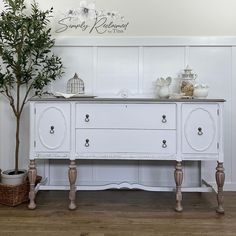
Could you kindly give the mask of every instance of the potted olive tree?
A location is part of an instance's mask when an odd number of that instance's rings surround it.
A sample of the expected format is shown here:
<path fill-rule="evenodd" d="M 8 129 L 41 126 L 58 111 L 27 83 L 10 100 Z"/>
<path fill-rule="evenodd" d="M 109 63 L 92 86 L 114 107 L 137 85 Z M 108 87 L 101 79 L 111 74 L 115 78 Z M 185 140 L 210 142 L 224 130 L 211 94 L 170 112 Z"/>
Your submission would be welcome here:
<path fill-rule="evenodd" d="M 14 170 L 2 172 L 2 182 L 5 183 L 4 178 L 6 176 L 14 176 L 22 173 L 19 167 L 20 130 L 21 118 L 23 110 L 28 99 L 34 94 L 38 94 L 42 93 L 44 87 L 48 85 L 52 81 L 61 76 L 62 72 L 62 64 L 61 59 L 52 53 L 52 47 L 55 45 L 51 35 L 51 29 L 48 27 L 49 23 L 49 18 L 52 12 L 52 8 L 45 11 L 41 10 L 36 2 L 32 3 L 29 10 L 25 4 L 25 0 L 3 0 L 4 4 L 4 9 L 1 13 L 0 18 L 0 89 L 1 99 L 5 98 L 8 102 L 14 115 L 16 128 L 15 137 L 15 165 Z"/>

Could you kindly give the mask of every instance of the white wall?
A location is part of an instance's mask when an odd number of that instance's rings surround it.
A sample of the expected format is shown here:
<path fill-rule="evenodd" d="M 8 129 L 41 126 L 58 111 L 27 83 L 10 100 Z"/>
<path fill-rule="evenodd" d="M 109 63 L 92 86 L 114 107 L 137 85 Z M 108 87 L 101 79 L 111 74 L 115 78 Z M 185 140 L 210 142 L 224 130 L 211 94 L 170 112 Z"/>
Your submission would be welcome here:
<path fill-rule="evenodd" d="M 126 17 L 124 18 L 130 23 L 127 32 L 118 36 L 161 36 L 159 35 L 172 36 L 187 35 L 191 36 L 232 35 L 236 35 L 236 13 L 235 15 L 236 4 L 236 0 L 156 0 L 140 1 L 134 0 L 95 0 L 96 9 L 101 9 L 113 11 L 117 11 Z M 49 9 L 48 8 L 54 5 L 54 15 L 57 16 L 65 10 L 78 8 L 80 1 L 76 0 L 59 1 L 57 0 L 40 0 L 39 2 L 41 7 Z M 64 35 L 88 35 L 88 33 L 77 30 L 69 30 L 61 34 Z M 96 35 L 95 33 L 91 35 Z"/>
<path fill-rule="evenodd" d="M 218 36 L 225 35 L 236 35 L 236 13 L 235 15 L 236 4 L 236 0 L 154 0 L 143 1 L 139 0 L 94 0 L 97 9 L 100 10 L 102 9 L 112 11 L 116 11 L 125 16 L 125 19 L 130 23 L 127 31 L 119 36 L 180 36 L 188 35 L 191 36 L 210 36 L 214 35 Z M 57 17 L 61 15 L 65 10 L 78 8 L 80 1 L 76 0 L 59 1 L 57 0 L 37 0 L 41 8 L 48 9 L 52 6 L 54 7 L 54 16 Z M 77 30 L 69 30 L 60 35 L 74 35 L 78 36 L 83 35 L 88 35 L 88 33 Z M 0 0 L 0 8 L 2 8 L 3 4 L 2 0 Z M 33 2 L 33 0 L 24 0 L 28 3 Z M 87 2 L 92 2 L 92 0 L 87 0 Z M 55 21 L 53 21 L 53 25 L 55 25 Z M 95 33 L 91 35 L 97 35 Z"/>

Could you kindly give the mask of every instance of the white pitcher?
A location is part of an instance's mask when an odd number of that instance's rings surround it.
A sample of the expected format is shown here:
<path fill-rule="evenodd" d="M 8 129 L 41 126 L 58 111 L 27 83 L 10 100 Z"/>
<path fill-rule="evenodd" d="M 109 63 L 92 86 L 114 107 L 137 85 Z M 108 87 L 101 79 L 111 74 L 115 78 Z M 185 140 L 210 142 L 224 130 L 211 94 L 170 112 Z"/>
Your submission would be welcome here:
<path fill-rule="evenodd" d="M 169 98 L 170 94 L 170 90 L 169 87 L 171 83 L 171 79 L 172 81 L 171 77 L 167 77 L 166 79 L 162 78 L 157 79 L 156 84 L 158 89 L 157 92 L 159 97 L 162 98 Z"/>

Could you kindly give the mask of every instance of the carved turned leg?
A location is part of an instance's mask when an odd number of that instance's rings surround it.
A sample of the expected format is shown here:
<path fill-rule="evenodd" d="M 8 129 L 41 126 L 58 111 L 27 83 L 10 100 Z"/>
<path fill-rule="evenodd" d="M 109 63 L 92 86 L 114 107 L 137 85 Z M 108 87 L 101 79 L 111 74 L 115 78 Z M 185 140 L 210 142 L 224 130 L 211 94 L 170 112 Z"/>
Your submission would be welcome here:
<path fill-rule="evenodd" d="M 218 188 L 217 198 L 218 204 L 218 208 L 216 210 L 217 213 L 221 213 L 222 214 L 224 213 L 223 204 L 223 187 L 225 179 L 225 175 L 224 170 L 223 163 L 217 162 L 216 173 L 215 175 Z"/>
<path fill-rule="evenodd" d="M 30 202 L 28 206 L 29 209 L 34 209 L 36 208 L 35 199 L 35 184 L 36 180 L 37 172 L 35 161 L 36 160 L 30 160 L 28 175 L 29 180 L 30 184 L 29 198 Z"/>
<path fill-rule="evenodd" d="M 183 178 L 182 163 L 177 161 L 176 164 L 175 172 L 174 173 L 176 185 L 176 204 L 175 209 L 177 212 L 181 212 L 183 209 L 181 201 L 182 203 L 182 201 L 181 185 L 182 185 Z"/>
<path fill-rule="evenodd" d="M 73 160 L 70 162 L 68 174 L 69 178 L 70 185 L 69 200 L 70 200 L 69 209 L 72 210 L 76 209 L 75 199 L 76 197 L 76 188 L 75 184 L 77 175 L 76 164 L 77 163 Z"/>

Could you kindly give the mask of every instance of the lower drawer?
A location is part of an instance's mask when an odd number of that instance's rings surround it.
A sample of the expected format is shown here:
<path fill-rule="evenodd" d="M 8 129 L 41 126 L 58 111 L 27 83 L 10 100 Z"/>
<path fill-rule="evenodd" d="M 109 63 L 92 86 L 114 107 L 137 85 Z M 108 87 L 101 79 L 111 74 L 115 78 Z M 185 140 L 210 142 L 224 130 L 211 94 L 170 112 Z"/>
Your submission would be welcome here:
<path fill-rule="evenodd" d="M 153 153 L 168 154 L 172 154 L 176 153 L 176 130 L 130 130 L 96 129 L 76 129 L 76 150 L 77 154 L 82 153 L 103 153 L 107 152 L 112 153 L 122 152 L 139 153 Z"/>

